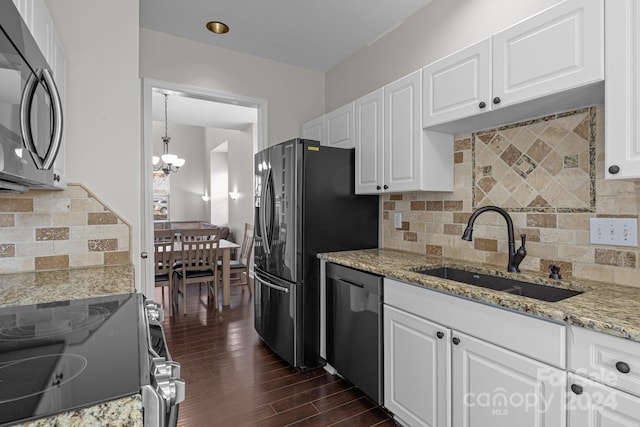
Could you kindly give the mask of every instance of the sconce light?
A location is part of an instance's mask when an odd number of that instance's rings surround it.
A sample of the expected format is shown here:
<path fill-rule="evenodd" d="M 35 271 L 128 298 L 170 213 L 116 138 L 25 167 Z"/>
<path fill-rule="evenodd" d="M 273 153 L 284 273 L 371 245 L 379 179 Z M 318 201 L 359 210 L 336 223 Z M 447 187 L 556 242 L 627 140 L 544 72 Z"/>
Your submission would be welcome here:
<path fill-rule="evenodd" d="M 204 195 L 201 196 L 201 197 L 204 202 L 208 202 L 210 199 L 210 197 L 206 194 Z"/>
<path fill-rule="evenodd" d="M 235 191 L 233 191 L 229 193 L 229 197 L 230 196 L 232 200 L 237 200 L 239 196 L 239 193 Z"/>

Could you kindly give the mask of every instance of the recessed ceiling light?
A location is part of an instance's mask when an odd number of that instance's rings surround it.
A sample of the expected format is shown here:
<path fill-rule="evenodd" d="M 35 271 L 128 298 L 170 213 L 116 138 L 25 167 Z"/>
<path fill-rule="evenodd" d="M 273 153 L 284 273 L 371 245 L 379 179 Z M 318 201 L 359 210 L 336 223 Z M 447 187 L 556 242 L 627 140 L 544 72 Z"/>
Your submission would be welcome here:
<path fill-rule="evenodd" d="M 206 24 L 206 28 L 210 31 L 217 34 L 223 34 L 228 32 L 229 30 L 229 26 L 222 22 L 216 21 L 211 21 Z"/>

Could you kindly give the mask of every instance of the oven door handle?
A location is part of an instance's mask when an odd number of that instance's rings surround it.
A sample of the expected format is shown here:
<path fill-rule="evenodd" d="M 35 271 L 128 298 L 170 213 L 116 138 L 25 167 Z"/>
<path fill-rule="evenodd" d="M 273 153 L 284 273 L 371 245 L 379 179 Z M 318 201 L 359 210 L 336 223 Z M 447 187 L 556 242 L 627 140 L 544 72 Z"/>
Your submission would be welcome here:
<path fill-rule="evenodd" d="M 288 293 L 289 293 L 289 289 L 284 287 L 273 284 L 262 279 L 257 275 L 253 277 L 260 283 L 265 285 L 266 286 L 281 292 Z"/>

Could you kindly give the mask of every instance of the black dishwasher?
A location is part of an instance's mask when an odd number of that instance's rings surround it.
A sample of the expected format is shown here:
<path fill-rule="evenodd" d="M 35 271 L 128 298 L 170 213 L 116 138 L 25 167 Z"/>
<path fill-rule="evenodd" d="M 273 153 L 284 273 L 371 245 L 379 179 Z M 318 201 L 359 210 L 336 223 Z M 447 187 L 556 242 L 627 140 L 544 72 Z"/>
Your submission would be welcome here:
<path fill-rule="evenodd" d="M 382 346 L 382 277 L 328 262 L 326 270 L 327 313 L 326 350 L 327 362 L 335 368 L 340 375 L 357 387 L 377 403 L 383 405 Z"/>

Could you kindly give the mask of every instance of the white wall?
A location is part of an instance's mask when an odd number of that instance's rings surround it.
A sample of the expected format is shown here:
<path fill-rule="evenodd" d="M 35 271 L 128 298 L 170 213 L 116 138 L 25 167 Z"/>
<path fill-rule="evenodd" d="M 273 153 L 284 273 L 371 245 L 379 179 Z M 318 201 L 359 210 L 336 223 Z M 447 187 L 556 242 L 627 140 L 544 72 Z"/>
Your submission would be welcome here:
<path fill-rule="evenodd" d="M 324 112 L 324 74 L 322 73 L 285 64 L 196 42 L 146 29 L 140 29 L 140 76 L 153 79 L 268 100 L 268 119 L 269 144 L 273 144 L 292 138 L 300 136 L 300 124 Z"/>
<path fill-rule="evenodd" d="M 228 157 L 227 152 L 214 152 L 210 152 L 210 169 L 211 173 L 210 182 L 211 205 L 210 212 L 210 223 L 221 226 L 229 226 L 229 188 L 228 184 L 229 178 Z"/>
<path fill-rule="evenodd" d="M 140 260 L 139 256 L 140 198 L 140 112 L 139 57 L 139 2 L 127 0 L 68 0 L 62 1 L 46 0 L 47 7 L 55 22 L 67 54 L 67 108 L 64 126 L 66 137 L 66 170 L 68 181 L 82 183 L 114 211 L 133 226 L 131 251 L 136 273 L 136 282 L 139 287 Z"/>
<path fill-rule="evenodd" d="M 253 223 L 253 142 L 254 128 L 251 126 L 244 131 L 207 128 L 207 150 L 211 150 L 224 141 L 228 141 L 227 155 L 228 175 L 228 186 L 226 195 L 228 204 L 228 224 L 230 231 L 234 233 L 234 237 L 237 243 L 243 238 L 245 223 Z M 228 193 L 234 190 L 240 194 L 237 200 L 231 200 Z"/>
<path fill-rule="evenodd" d="M 330 111 L 362 96 L 430 63 L 491 35 L 556 3 L 561 0 L 433 0 L 432 2 L 408 18 L 405 23 L 372 45 L 359 51 L 349 58 L 340 63 L 326 74 L 326 111 Z"/>
<path fill-rule="evenodd" d="M 176 173 L 170 173 L 170 196 L 169 219 L 173 221 L 204 221 L 208 219 L 207 204 L 201 199 L 208 187 L 208 180 L 207 169 L 208 159 L 201 154 L 205 144 L 205 127 L 192 126 L 169 123 L 167 135 L 172 138 L 169 144 L 169 152 L 185 159 L 185 165 Z M 152 131 L 153 153 L 158 156 L 163 153 L 163 143 L 161 138 L 164 134 L 164 122 L 152 122 Z"/>
<path fill-rule="evenodd" d="M 245 223 L 254 224 L 253 185 L 254 172 L 253 159 L 253 152 L 252 147 L 254 130 L 252 126 L 244 131 L 238 131 L 238 138 L 236 144 L 229 147 L 228 156 L 229 170 L 234 172 L 229 174 L 229 191 L 236 191 L 239 195 L 238 200 L 229 200 L 229 226 L 236 236 L 236 241 L 240 243 L 243 238 Z"/>

